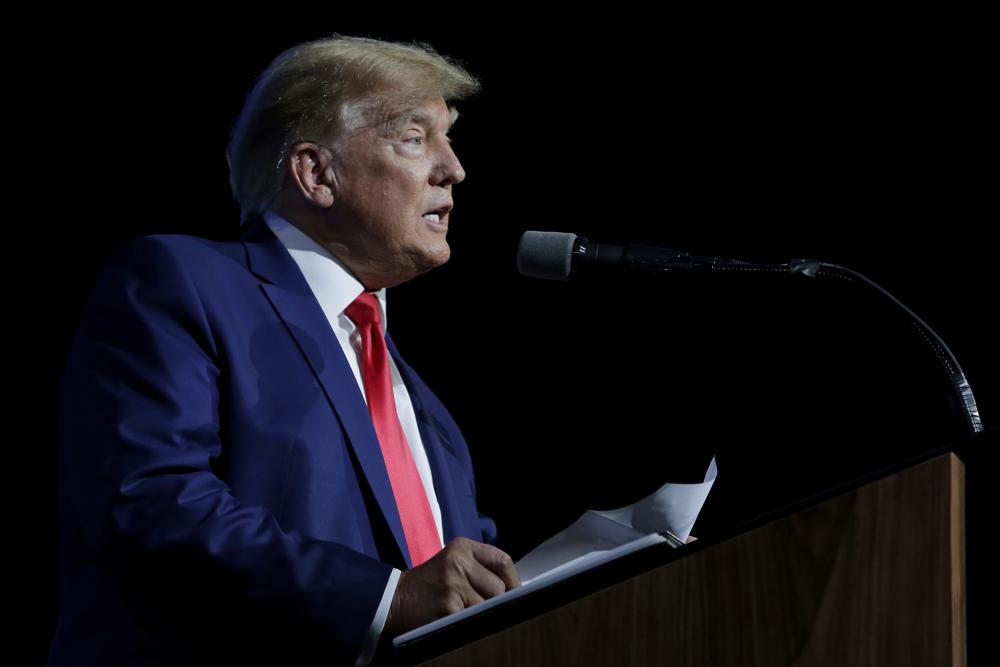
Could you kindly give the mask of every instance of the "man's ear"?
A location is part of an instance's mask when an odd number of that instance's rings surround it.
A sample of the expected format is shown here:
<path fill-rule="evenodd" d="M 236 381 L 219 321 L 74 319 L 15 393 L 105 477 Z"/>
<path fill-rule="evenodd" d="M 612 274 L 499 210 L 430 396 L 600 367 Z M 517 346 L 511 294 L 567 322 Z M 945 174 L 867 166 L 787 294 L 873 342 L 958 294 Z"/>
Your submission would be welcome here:
<path fill-rule="evenodd" d="M 334 203 L 336 180 L 332 154 L 328 148 L 309 142 L 302 142 L 292 147 L 289 154 L 288 175 L 297 192 L 307 204 L 320 208 L 329 208 Z"/>

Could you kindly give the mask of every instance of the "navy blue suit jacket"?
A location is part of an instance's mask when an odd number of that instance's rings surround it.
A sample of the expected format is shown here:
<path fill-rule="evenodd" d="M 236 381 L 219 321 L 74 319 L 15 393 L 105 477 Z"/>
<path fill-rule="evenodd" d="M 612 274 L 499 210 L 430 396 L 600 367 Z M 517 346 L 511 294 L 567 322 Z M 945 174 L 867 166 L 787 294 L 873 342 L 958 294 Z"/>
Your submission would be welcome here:
<path fill-rule="evenodd" d="M 61 610 L 48 664 L 234 664 L 246 660 L 336 664 L 357 658 L 393 567 L 409 568 L 400 520 L 366 404 L 331 327 L 293 259 L 261 219 L 250 221 L 240 241 L 227 243 L 171 234 L 134 239 L 120 249 L 100 276 L 75 337 L 63 377 L 60 420 Z M 445 543 L 458 536 L 493 543 L 497 532 L 493 521 L 477 513 L 471 457 L 460 431 L 440 401 L 401 358 L 390 339 L 389 348 L 411 395 L 441 508 Z"/>

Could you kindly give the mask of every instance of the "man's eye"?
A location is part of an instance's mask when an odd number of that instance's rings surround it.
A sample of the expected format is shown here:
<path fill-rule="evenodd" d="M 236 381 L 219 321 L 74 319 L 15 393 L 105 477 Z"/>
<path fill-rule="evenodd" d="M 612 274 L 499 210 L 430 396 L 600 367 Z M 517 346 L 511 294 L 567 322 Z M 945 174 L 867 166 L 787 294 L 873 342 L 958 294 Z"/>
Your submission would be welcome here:
<path fill-rule="evenodd" d="M 421 135 L 414 136 L 408 137 L 404 139 L 404 143 L 409 143 L 415 145 L 422 145 L 424 142 L 424 137 Z"/>

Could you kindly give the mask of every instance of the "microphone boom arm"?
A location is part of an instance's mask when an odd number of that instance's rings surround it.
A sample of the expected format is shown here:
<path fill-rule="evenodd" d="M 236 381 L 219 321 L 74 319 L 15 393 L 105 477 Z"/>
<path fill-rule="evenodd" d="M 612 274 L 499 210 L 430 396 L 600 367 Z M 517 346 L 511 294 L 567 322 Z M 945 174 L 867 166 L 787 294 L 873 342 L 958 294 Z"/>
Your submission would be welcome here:
<path fill-rule="evenodd" d="M 952 393 L 956 399 L 969 435 L 982 432 L 984 429 L 972 389 L 957 359 L 945 342 L 932 328 L 910 309 L 885 289 L 862 274 L 849 268 L 834 264 L 812 260 L 795 259 L 786 263 L 760 264 L 722 258 L 697 258 L 715 261 L 708 265 L 709 270 L 724 272 L 740 271 L 745 272 L 769 272 L 802 274 L 809 277 L 832 278 L 861 283 L 876 291 L 903 312 L 928 346 L 947 376 Z"/>

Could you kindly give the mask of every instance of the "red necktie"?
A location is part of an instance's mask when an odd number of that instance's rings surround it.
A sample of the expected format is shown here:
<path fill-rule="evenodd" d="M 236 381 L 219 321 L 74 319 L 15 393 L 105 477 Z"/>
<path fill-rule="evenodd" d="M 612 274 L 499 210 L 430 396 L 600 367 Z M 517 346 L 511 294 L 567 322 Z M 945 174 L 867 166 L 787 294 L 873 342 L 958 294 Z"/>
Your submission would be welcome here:
<path fill-rule="evenodd" d="M 414 567 L 428 560 L 441 549 L 440 539 L 427 496 L 398 417 L 391 381 L 388 352 L 381 325 L 379 304 L 375 296 L 364 291 L 354 302 L 345 309 L 345 313 L 358 327 L 362 344 L 362 373 L 369 410 L 379 442 L 400 517 L 407 546 Z"/>

